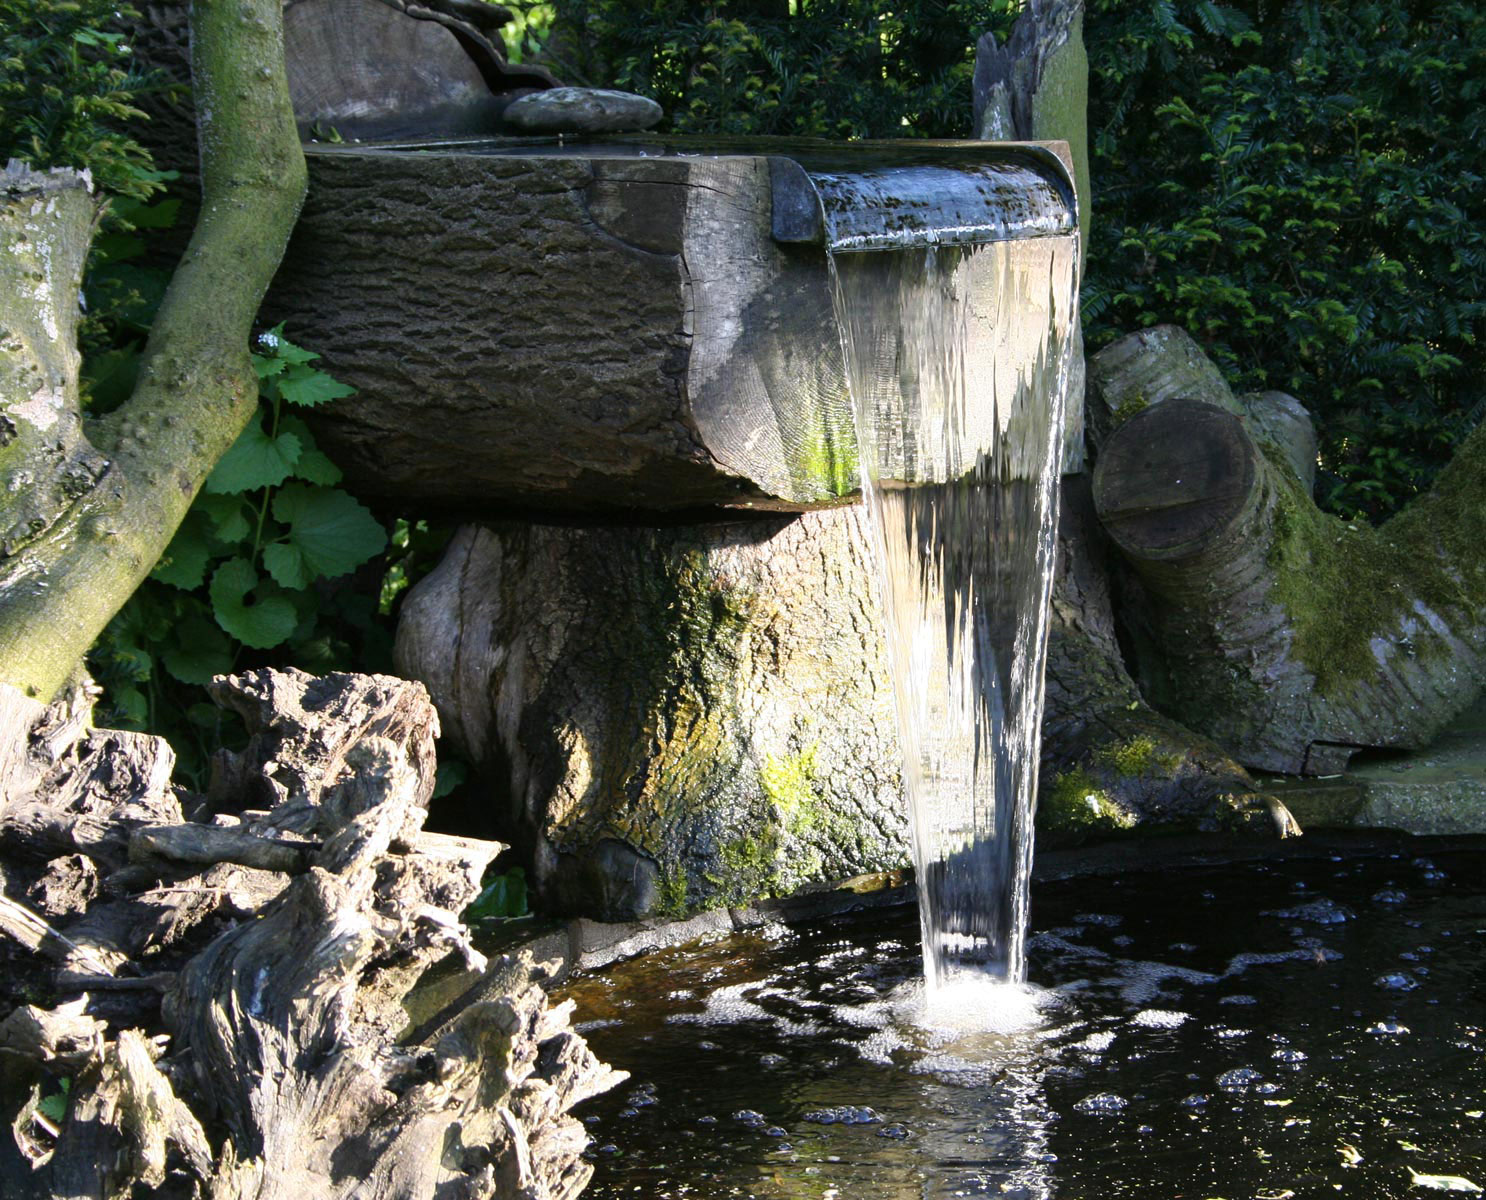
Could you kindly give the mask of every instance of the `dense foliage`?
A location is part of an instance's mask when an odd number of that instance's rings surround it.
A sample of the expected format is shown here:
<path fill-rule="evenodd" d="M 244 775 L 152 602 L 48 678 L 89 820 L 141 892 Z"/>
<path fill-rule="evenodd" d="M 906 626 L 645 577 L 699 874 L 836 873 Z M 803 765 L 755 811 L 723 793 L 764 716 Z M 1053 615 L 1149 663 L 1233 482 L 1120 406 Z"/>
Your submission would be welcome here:
<path fill-rule="evenodd" d="M 140 115 L 132 103 L 134 95 L 158 81 L 132 70 L 128 46 L 120 33 L 110 30 L 114 22 L 135 18 L 135 12 L 110 0 L 0 0 L 0 164 L 16 158 L 39 168 L 58 167 L 87 168 L 104 191 L 142 199 L 158 186 L 159 178 L 151 172 L 148 156 L 126 131 L 125 122 Z"/>
<path fill-rule="evenodd" d="M 1095 218 L 1084 304 L 1091 347 L 1140 326 L 1172 321 L 1190 328 L 1240 389 L 1279 388 L 1299 396 L 1320 419 L 1324 502 L 1347 514 L 1386 515 L 1431 479 L 1465 429 L 1481 418 L 1486 388 L 1486 193 L 1486 106 L 1486 8 L 1469 3 L 1392 0 L 1346 5 L 1315 0 L 1090 0 L 1086 32 L 1092 67 L 1090 111 Z M 865 0 L 745 0 L 697 5 L 676 0 L 556 0 L 552 47 L 560 74 L 652 94 L 667 108 L 675 131 L 872 136 L 966 136 L 970 131 L 971 46 L 982 30 L 1007 31 L 1016 0 L 917 0 L 891 9 Z"/>
<path fill-rule="evenodd" d="M 1015 0 L 909 0 L 889 7 L 873 0 L 747 0 L 698 4 L 688 0 L 555 0 L 551 65 L 564 78 L 623 88 L 652 96 L 664 106 L 671 131 L 842 137 L 959 137 L 968 133 L 974 30 L 1009 28 Z"/>
<path fill-rule="evenodd" d="M 1345 514 L 1386 515 L 1429 481 L 1486 405 L 1486 196 L 1481 188 L 1486 171 L 1486 8 L 1470 3 L 1393 0 L 1362 4 L 1244 2 L 1236 8 L 1162 0 L 1094 0 L 1087 32 L 1094 74 L 1091 102 L 1096 217 L 1085 311 L 1094 346 L 1132 327 L 1168 320 L 1188 327 L 1240 388 L 1278 388 L 1299 396 L 1320 418 L 1324 501 Z"/>

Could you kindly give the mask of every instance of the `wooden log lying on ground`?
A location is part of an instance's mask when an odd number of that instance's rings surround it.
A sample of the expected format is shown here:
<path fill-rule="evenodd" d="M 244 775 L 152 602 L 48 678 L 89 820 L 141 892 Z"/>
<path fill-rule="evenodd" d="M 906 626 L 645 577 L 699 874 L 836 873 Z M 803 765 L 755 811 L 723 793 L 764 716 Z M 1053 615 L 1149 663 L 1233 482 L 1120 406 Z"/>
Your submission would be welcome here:
<path fill-rule="evenodd" d="M 266 313 L 324 356 L 325 366 L 360 393 L 318 411 L 317 435 L 361 495 L 481 517 L 523 511 L 680 511 L 704 507 L 798 510 L 839 503 L 857 491 L 856 441 L 821 229 L 821 200 L 794 157 L 834 155 L 829 164 L 843 172 L 876 170 L 908 155 L 931 156 L 938 170 L 995 169 L 1015 194 L 998 214 L 1025 236 L 1037 211 L 1072 225 L 1064 171 L 1046 148 L 784 143 L 780 157 L 748 143 L 698 142 L 694 153 L 658 155 L 621 142 L 563 148 L 524 139 L 476 150 L 314 147 L 310 196 Z M 995 187 L 978 173 L 962 195 L 976 197 L 982 217 Z M 784 220 L 797 200 L 815 241 Z"/>
<path fill-rule="evenodd" d="M 1264 795 L 1249 774 L 1219 745 L 1149 707 L 1128 672 L 1116 636 L 1109 577 L 1111 550 L 1094 514 L 1087 475 L 1063 478 L 1055 584 L 1052 596 L 1037 820 L 1038 836 L 1055 842 L 1123 831 L 1174 828 L 1286 836 L 1298 832 L 1298 825 L 1275 797 Z"/>
<path fill-rule="evenodd" d="M 265 671 L 215 683 L 214 692 L 248 715 L 252 744 L 222 775 L 242 795 L 271 796 L 272 809 L 215 813 L 212 824 L 137 819 L 138 797 L 120 794 L 98 901 L 58 927 L 9 895 L 0 897 L 0 931 L 61 960 L 59 971 L 29 962 L 30 981 L 64 1001 L 53 1008 L 22 1004 L 0 1022 L 0 1098 L 15 1139 L 0 1154 L 5 1196 L 65 1199 L 131 1194 L 246 1200 L 446 1196 L 575 1197 L 590 1173 L 581 1155 L 587 1139 L 568 1108 L 623 1078 L 598 1063 L 568 1026 L 568 1010 L 546 1004 L 543 969 L 516 957 L 492 965 L 492 986 L 428 1037 L 403 1043 L 403 998 L 427 967 L 454 954 L 476 971 L 486 967 L 458 920 L 500 844 L 424 833 L 437 720 L 421 686 L 381 677 L 314 677 Z M 13 693 L 0 698 L 13 723 L 0 727 L 0 765 L 28 784 L 17 800 L 53 797 L 95 733 Z M 72 1083 L 65 1121 L 45 1116 L 39 1097 L 65 1075 Z M 12 855 L 0 879 L 11 892 L 48 867 L 39 853 L 33 866 Z M 98 822 L 108 824 L 101 793 L 91 793 Z M 72 747 L 54 735 L 58 725 L 71 729 Z"/>
<path fill-rule="evenodd" d="M 1266 770 L 1323 774 L 1338 770 L 1358 747 L 1422 746 L 1481 692 L 1486 667 L 1486 429 L 1475 430 L 1429 492 L 1379 529 L 1322 514 L 1293 468 L 1294 450 L 1256 433 L 1255 420 L 1191 394 L 1180 386 L 1132 389 L 1123 383 L 1133 373 L 1149 380 L 1184 377 L 1191 349 L 1181 338 L 1144 336 L 1144 353 L 1128 338 L 1095 356 L 1090 373 L 1106 392 L 1142 392 L 1100 451 L 1093 494 L 1104 527 L 1139 575 L 1149 607 L 1143 616 L 1150 638 L 1141 683 L 1158 708 L 1223 745 L 1243 763 Z"/>

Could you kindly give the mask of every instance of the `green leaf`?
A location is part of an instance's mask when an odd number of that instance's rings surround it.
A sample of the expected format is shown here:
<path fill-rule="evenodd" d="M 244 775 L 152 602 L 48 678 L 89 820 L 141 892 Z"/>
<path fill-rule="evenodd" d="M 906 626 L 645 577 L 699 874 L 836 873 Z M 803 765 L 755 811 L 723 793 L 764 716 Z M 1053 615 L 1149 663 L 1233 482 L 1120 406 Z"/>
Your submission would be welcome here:
<path fill-rule="evenodd" d="M 366 508 L 342 490 L 295 483 L 287 485 L 276 494 L 273 503 L 274 517 L 289 526 L 288 540 L 302 555 L 305 567 L 313 577 L 332 578 L 346 573 L 380 553 L 386 544 L 385 530 Z"/>
<path fill-rule="evenodd" d="M 245 541 L 251 532 L 252 526 L 244 499 L 235 495 L 215 495 L 202 492 L 192 506 L 206 515 L 211 525 L 212 533 L 219 541 L 234 544 Z"/>
<path fill-rule="evenodd" d="M 161 559 L 151 573 L 153 579 L 188 591 L 200 587 L 204 581 L 207 566 L 213 554 L 209 538 L 210 520 L 194 508 L 185 517 Z"/>
<path fill-rule="evenodd" d="M 253 418 L 243 433 L 223 457 L 208 477 L 204 485 L 207 492 L 217 494 L 235 494 L 278 485 L 290 476 L 300 456 L 301 444 L 293 433 L 281 432 L 272 439 L 263 429 L 261 414 Z"/>
<path fill-rule="evenodd" d="M 284 543 L 275 543 L 264 548 L 263 555 L 264 565 L 277 583 L 288 589 L 305 589 L 314 580 L 315 574 L 306 562 L 303 554 L 297 546 Z"/>
<path fill-rule="evenodd" d="M 281 644 L 292 634 L 298 622 L 297 610 L 286 596 L 269 591 L 253 600 L 250 596 L 260 585 L 259 575 L 246 559 L 237 557 L 222 564 L 213 575 L 209 589 L 214 615 L 221 628 L 247 646 L 263 649 Z"/>
<path fill-rule="evenodd" d="M 304 407 L 312 407 L 355 394 L 355 389 L 341 383 L 325 372 L 301 363 L 291 364 L 278 381 L 279 390 L 284 399 L 293 404 Z"/>
<path fill-rule="evenodd" d="M 301 440 L 302 450 L 294 471 L 294 476 L 307 482 L 332 487 L 342 481 L 343 474 L 330 458 L 318 449 L 308 425 L 302 419 L 292 415 L 286 415 L 281 420 L 280 429 L 291 432 Z"/>
<path fill-rule="evenodd" d="M 36 1111 L 55 1124 L 59 1124 L 65 1120 L 69 1100 L 71 1080 L 64 1077 L 59 1083 L 60 1091 L 42 1098 L 36 1105 Z"/>
<path fill-rule="evenodd" d="M 465 920 L 502 919 L 524 916 L 528 912 L 526 883 L 523 870 L 517 866 L 504 874 L 494 877 L 464 912 Z"/>
<path fill-rule="evenodd" d="M 214 676 L 230 672 L 233 664 L 233 647 L 221 628 L 201 616 L 188 618 L 174 632 L 171 642 L 161 653 L 161 659 L 168 672 L 183 683 L 202 685 L 208 683 Z"/>

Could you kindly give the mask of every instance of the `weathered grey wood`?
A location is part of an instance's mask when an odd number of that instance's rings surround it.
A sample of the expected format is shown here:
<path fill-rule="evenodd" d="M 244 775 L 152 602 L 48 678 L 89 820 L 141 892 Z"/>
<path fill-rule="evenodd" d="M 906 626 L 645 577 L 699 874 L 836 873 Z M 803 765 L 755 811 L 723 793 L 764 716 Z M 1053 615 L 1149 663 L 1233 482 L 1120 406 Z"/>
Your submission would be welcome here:
<path fill-rule="evenodd" d="M 292 668 L 286 671 L 259 670 L 214 680 L 207 688 L 215 703 L 242 716 L 251 739 L 242 753 L 221 752 L 214 761 L 210 798 L 215 807 L 230 811 L 259 808 L 271 810 L 250 824 L 248 832 L 264 837 L 278 831 L 302 834 L 319 823 L 322 795 L 343 771 L 345 754 L 366 737 L 383 737 L 405 748 L 418 776 L 418 806 L 425 809 L 434 785 L 438 720 L 421 685 L 389 676 L 336 673 L 318 677 Z"/>
<path fill-rule="evenodd" d="M 321 412 L 316 431 L 357 490 L 368 496 L 479 515 L 518 510 L 598 511 L 716 507 L 799 510 L 839 503 L 857 490 L 855 437 L 824 251 L 818 244 L 774 241 L 776 218 L 794 231 L 799 188 L 788 188 L 779 214 L 772 193 L 783 164 L 745 146 L 728 156 L 636 156 L 622 144 L 549 153 L 501 142 L 492 152 L 320 149 L 311 154 L 312 194 L 266 313 L 323 354 L 326 366 L 360 393 Z M 953 142 L 933 151 L 957 163 L 1015 160 L 1050 179 L 1060 170 L 1046 150 Z M 847 171 L 854 154 L 875 165 L 885 161 L 879 149 L 837 147 Z"/>
<path fill-rule="evenodd" d="M 1265 454 L 1242 419 L 1199 400 L 1168 398 L 1137 413 L 1108 435 L 1094 477 L 1094 497 L 1106 528 L 1141 577 L 1147 601 L 1141 614 L 1150 642 L 1141 680 L 1160 710 L 1214 739 L 1250 766 L 1276 771 L 1328 773 L 1357 748 L 1421 746 L 1476 697 L 1486 676 L 1486 625 L 1478 617 L 1486 598 L 1486 458 L 1486 429 L 1471 434 L 1433 490 L 1380 529 L 1342 522 L 1317 510 L 1282 445 Z M 1212 368 L 1192 361 L 1190 347 L 1180 339 L 1147 340 L 1143 356 L 1129 339 L 1119 344 L 1112 373 L 1147 379 L 1203 376 Z M 1151 501 L 1144 517 L 1135 501 Z"/>
<path fill-rule="evenodd" d="M 437 719 L 422 687 L 391 678 L 259 673 L 218 681 L 214 692 L 246 713 L 254 738 L 231 777 L 274 806 L 201 823 L 141 824 L 133 817 L 135 748 L 71 718 L 71 709 L 0 695 L 0 707 L 17 728 L 0 727 L 0 757 L 14 768 L 31 808 L 64 791 L 52 778 L 75 771 L 83 750 L 102 743 L 119 759 L 122 792 L 107 809 L 101 764 L 82 771 L 101 826 L 115 826 L 98 844 L 106 854 L 127 843 L 149 864 L 112 871 L 99 898 L 62 929 L 0 893 L 0 932 L 58 960 L 43 986 L 84 996 L 55 1012 L 25 1007 L 0 1021 L 0 1080 L 16 1151 L 0 1156 L 7 1195 L 66 1200 L 136 1194 L 228 1200 L 475 1196 L 574 1197 L 588 1179 L 583 1126 L 567 1114 L 572 1105 L 624 1078 L 597 1062 L 539 986 L 548 973 L 519 959 L 498 962 L 481 994 L 455 1006 L 430 1041 L 394 1044 L 408 1022 L 401 1001 L 427 967 L 454 953 L 477 975 L 488 967 L 459 920 L 500 844 L 423 832 Z M 60 1128 L 37 1110 L 37 1099 L 64 1074 L 72 1080 L 70 1114 Z M 3 877 L 8 890 L 60 864 L 30 867 L 22 860 Z M 235 858 L 285 867 L 292 875 L 221 861 Z M 266 773 L 257 788 L 246 787 L 249 768 Z M 159 1037 L 162 1001 L 173 1038 Z"/>
<path fill-rule="evenodd" d="M 999 45 L 988 31 L 977 41 L 973 82 L 973 122 L 976 138 L 992 141 L 1040 141 L 1061 143 L 1077 196 L 1081 248 L 1086 251 L 1092 215 L 1087 123 L 1088 61 L 1082 34 L 1084 6 L 1081 0 L 1032 0 L 1018 17 L 1006 45 Z M 1063 471 L 1069 475 L 1085 470 L 1084 389 L 1082 328 L 1075 330 L 1074 368 L 1066 412 Z"/>
<path fill-rule="evenodd" d="M 1279 818 L 1252 778 L 1223 748 L 1148 706 L 1127 670 L 1117 639 L 1110 586 L 1111 548 L 1095 517 L 1088 476 L 1065 476 L 1060 503 L 1057 563 L 1051 607 L 1037 824 L 1039 837 L 1052 843 L 1131 830 L 1176 829 L 1282 835 L 1292 830 L 1287 814 Z"/>
<path fill-rule="evenodd" d="M 397 644 L 398 667 L 429 685 L 448 738 L 480 767 L 498 805 L 499 829 L 508 828 L 535 865 L 531 877 L 546 909 L 619 919 L 751 899 L 761 893 L 898 866 L 909 854 L 895 714 L 863 508 L 850 506 L 792 517 L 659 528 L 504 526 L 462 528 L 441 565 L 405 599 Z"/>

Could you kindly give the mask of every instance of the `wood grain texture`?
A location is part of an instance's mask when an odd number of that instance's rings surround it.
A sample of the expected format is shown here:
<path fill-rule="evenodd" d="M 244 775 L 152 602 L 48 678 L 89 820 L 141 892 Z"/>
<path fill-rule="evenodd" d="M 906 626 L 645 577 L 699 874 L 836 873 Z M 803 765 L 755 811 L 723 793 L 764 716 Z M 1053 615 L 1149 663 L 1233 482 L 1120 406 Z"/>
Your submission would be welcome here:
<path fill-rule="evenodd" d="M 772 242 L 770 172 L 767 158 L 598 158 L 383 152 L 370 155 L 344 151 L 312 153 L 312 194 L 266 312 L 360 392 L 322 413 L 317 431 L 360 495 L 478 515 L 516 508 L 574 511 L 718 506 L 799 509 L 838 502 L 856 489 L 854 437 L 823 249 Z"/>
<path fill-rule="evenodd" d="M 478 765 L 491 789 L 499 823 L 530 857 L 544 907 L 616 919 L 742 902 L 760 894 L 901 865 L 908 853 L 895 714 L 861 507 L 790 516 L 651 529 L 504 525 L 461 529 L 439 567 L 406 599 L 397 642 L 398 668 L 426 682 L 438 706 L 447 737 Z"/>

